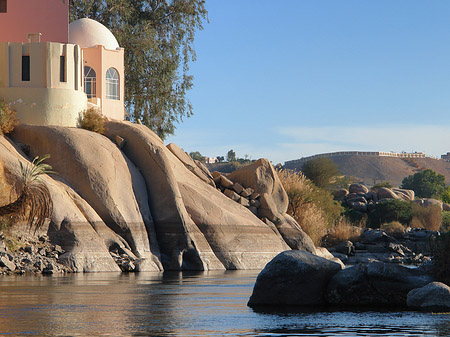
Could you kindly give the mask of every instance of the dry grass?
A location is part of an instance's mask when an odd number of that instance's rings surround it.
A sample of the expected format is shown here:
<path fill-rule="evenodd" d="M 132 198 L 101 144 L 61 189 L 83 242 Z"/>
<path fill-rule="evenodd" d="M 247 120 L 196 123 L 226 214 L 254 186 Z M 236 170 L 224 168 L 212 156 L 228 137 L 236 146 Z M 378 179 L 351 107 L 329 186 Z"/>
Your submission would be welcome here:
<path fill-rule="evenodd" d="M 313 201 L 311 197 L 313 191 L 313 187 L 308 179 L 301 173 L 288 170 L 279 170 L 278 175 L 289 198 L 289 204 L 287 213 L 293 217 L 304 231 L 309 235 L 316 246 L 320 244 L 322 237 L 327 233 L 327 224 L 326 217 L 323 212 Z"/>
<path fill-rule="evenodd" d="M 405 228 L 400 222 L 396 221 L 392 221 L 392 222 L 382 224 L 380 227 L 380 229 L 387 233 L 387 234 L 395 236 L 396 235 L 404 233 L 405 229 Z"/>
<path fill-rule="evenodd" d="M 87 130 L 98 133 L 103 135 L 106 131 L 105 123 L 107 119 L 101 113 L 98 109 L 91 107 L 83 112 L 79 122 L 80 127 Z"/>
<path fill-rule="evenodd" d="M 340 206 L 334 203 L 333 199 L 330 193 L 324 190 L 321 190 L 314 186 L 302 173 L 289 170 L 279 170 L 278 175 L 289 198 L 289 204 L 287 213 L 293 217 L 301 227 L 311 238 L 315 245 L 320 245 L 323 237 L 327 232 L 331 225 L 340 213 Z"/>
<path fill-rule="evenodd" d="M 440 207 L 436 205 L 424 207 L 417 204 L 413 204 L 413 217 L 409 225 L 414 228 L 424 228 L 429 230 L 438 231 L 441 225 L 442 221 L 442 211 Z"/>
<path fill-rule="evenodd" d="M 329 229 L 326 236 L 322 239 L 322 245 L 328 247 L 333 246 L 341 242 L 348 241 L 354 241 L 358 240 L 362 232 L 365 227 L 365 222 L 361 221 L 356 227 L 354 224 L 344 217 L 341 217 L 336 223 L 336 224 Z"/>
<path fill-rule="evenodd" d="M 8 134 L 12 132 L 18 123 L 15 110 L 10 107 L 4 100 L 0 100 L 0 128 L 1 134 Z"/>

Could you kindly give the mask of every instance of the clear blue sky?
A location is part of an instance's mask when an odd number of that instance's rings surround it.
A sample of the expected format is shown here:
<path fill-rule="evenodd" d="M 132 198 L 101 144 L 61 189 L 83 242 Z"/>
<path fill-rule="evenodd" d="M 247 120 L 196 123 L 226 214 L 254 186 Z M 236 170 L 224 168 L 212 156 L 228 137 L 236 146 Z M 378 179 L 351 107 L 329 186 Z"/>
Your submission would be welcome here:
<path fill-rule="evenodd" d="M 175 142 L 187 152 L 200 151 L 203 155 L 213 157 L 226 154 L 232 148 L 240 158 L 247 154 L 253 159 L 265 157 L 271 160 L 274 164 L 318 153 L 349 150 L 386 151 L 423 151 L 430 155 L 439 156 L 450 150 L 450 1 L 380 0 L 206 0 L 210 21 L 197 33 L 195 43 L 198 60 L 190 65 L 196 87 L 187 94 L 194 107 L 194 115 L 177 126 L 176 135 L 167 139 L 166 143 Z"/>

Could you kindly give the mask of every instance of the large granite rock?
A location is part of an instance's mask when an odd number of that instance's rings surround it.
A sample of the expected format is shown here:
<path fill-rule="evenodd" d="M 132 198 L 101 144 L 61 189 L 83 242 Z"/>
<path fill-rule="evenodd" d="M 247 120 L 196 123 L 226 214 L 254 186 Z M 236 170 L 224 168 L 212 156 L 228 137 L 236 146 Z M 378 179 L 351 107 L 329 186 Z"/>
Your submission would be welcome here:
<path fill-rule="evenodd" d="M 392 189 L 385 187 L 383 187 L 379 189 L 377 193 L 378 200 L 389 199 L 399 199 L 399 197 Z"/>
<path fill-rule="evenodd" d="M 361 184 L 354 183 L 349 186 L 349 193 L 368 193 L 369 189 L 365 186 Z"/>
<path fill-rule="evenodd" d="M 46 162 L 52 166 L 54 171 L 70 185 L 95 211 L 104 223 L 123 239 L 127 249 L 133 253 L 132 259 L 139 258 L 141 271 L 162 271 L 158 244 L 154 238 L 156 237 L 153 222 L 148 204 L 146 191 L 143 187 L 145 183 L 137 168 L 127 159 L 114 143 L 102 135 L 82 129 L 51 126 L 18 125 L 11 137 L 16 141 L 30 146 L 30 153 L 32 157 L 48 154 L 52 155 Z M 115 250 L 115 244 L 108 249 Z"/>
<path fill-rule="evenodd" d="M 405 306 L 408 292 L 416 288 L 421 287 L 433 281 L 433 277 L 419 269 L 413 269 L 394 264 L 373 261 L 367 265 L 356 265 L 341 271 L 332 278 L 328 286 L 326 298 L 329 303 L 343 305 L 355 305 L 364 306 L 373 305 L 396 306 Z"/>
<path fill-rule="evenodd" d="M 396 188 L 392 188 L 392 191 L 398 196 L 403 199 L 407 201 L 413 201 L 415 198 L 415 192 L 412 190 Z"/>
<path fill-rule="evenodd" d="M 407 296 L 407 303 L 408 307 L 414 308 L 426 311 L 444 311 L 448 312 L 450 309 L 450 287 L 443 283 L 439 282 L 432 282 L 422 287 L 411 290 Z"/>
<path fill-rule="evenodd" d="M 117 246 L 125 248 L 123 240 L 104 224 L 101 219 L 91 207 L 84 201 L 68 186 L 62 182 L 57 181 L 48 176 L 44 176 L 40 179 L 49 189 L 53 203 L 53 213 L 50 224 L 46 224 L 47 230 L 54 242 L 62 246 L 66 253 L 59 259 L 75 271 L 93 272 L 106 271 L 121 271 L 109 253 L 108 247 L 101 235 L 107 238 L 110 243 L 114 242 Z M 30 164 L 17 147 L 5 137 L 0 136 L 0 159 L 8 175 L 16 181 L 20 181 L 20 170 L 19 161 L 25 165 Z"/>
<path fill-rule="evenodd" d="M 109 121 L 107 125 L 107 136 L 113 140 L 117 135 L 126 140 L 123 150 L 125 154 L 141 171 L 146 183 L 150 206 L 163 262 L 166 269 L 254 269 L 261 268 L 278 253 L 289 248 L 274 230 L 260 220 L 248 209 L 230 199 L 200 178 L 189 169 L 166 147 L 160 138 L 145 126 L 125 122 Z"/>
<path fill-rule="evenodd" d="M 227 176 L 229 180 L 239 184 L 245 188 L 253 190 L 255 195 L 259 195 L 259 207 L 257 213 L 260 218 L 266 218 L 274 224 L 286 243 L 288 244 L 291 249 L 305 250 L 314 253 L 315 249 L 313 242 L 292 217 L 286 213 L 288 206 L 288 196 L 284 189 L 276 171 L 267 159 L 261 159 L 249 165 L 234 171 Z"/>
<path fill-rule="evenodd" d="M 260 199 L 261 203 L 260 212 L 265 212 L 261 216 L 266 217 L 271 221 L 280 214 L 286 213 L 288 206 L 288 197 L 275 170 L 271 164 L 267 159 L 260 159 L 252 164 L 236 170 L 228 175 L 228 178 L 234 182 L 237 182 L 246 188 L 250 187 L 257 193 L 261 195 Z"/>
<path fill-rule="evenodd" d="M 166 146 L 184 165 L 187 169 L 193 173 L 202 180 L 207 183 L 214 187 L 216 187 L 212 176 L 206 166 L 202 165 L 202 163 L 194 160 L 185 152 L 174 143 L 171 143 Z"/>
<path fill-rule="evenodd" d="M 288 305 L 307 306 L 324 304 L 324 296 L 327 285 L 329 281 L 335 274 L 341 270 L 342 265 L 312 254 L 308 252 L 291 250 L 283 252 L 276 256 L 273 260 L 268 263 L 258 276 L 252 294 L 248 303 L 249 306 L 270 305 Z"/>

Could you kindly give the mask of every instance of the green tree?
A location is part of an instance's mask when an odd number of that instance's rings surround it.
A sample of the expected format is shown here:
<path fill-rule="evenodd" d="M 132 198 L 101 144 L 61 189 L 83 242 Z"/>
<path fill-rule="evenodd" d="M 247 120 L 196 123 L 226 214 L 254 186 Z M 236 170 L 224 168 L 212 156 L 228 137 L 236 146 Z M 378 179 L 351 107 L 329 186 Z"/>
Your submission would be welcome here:
<path fill-rule="evenodd" d="M 202 161 L 202 163 L 205 159 L 205 157 L 201 155 L 202 154 L 198 151 L 194 151 L 196 152 L 190 152 L 189 155 L 192 159 L 200 161 Z"/>
<path fill-rule="evenodd" d="M 376 212 L 369 214 L 370 223 L 372 227 L 378 227 L 384 223 L 389 223 L 393 221 L 397 221 L 404 225 L 408 225 L 413 217 L 413 210 L 411 202 L 406 201 L 398 199 L 386 199 L 379 202 L 376 207 Z"/>
<path fill-rule="evenodd" d="M 232 162 L 236 161 L 236 155 L 235 151 L 233 151 L 232 149 L 228 151 L 227 156 L 227 160 L 228 162 Z"/>
<path fill-rule="evenodd" d="M 445 203 L 450 204 L 450 187 L 448 186 L 446 187 L 445 188 L 441 194 L 440 199 Z"/>
<path fill-rule="evenodd" d="M 317 186 L 321 188 L 325 188 L 329 186 L 331 178 L 336 176 L 340 173 L 337 166 L 331 159 L 324 157 L 308 160 L 301 168 L 302 173 L 309 179 Z"/>
<path fill-rule="evenodd" d="M 442 174 L 438 174 L 434 171 L 430 169 L 426 169 L 426 170 L 416 173 L 407 177 L 403 179 L 402 183 L 401 188 L 413 190 L 418 197 L 425 198 L 439 198 L 443 192 L 445 188 L 445 178 Z"/>
<path fill-rule="evenodd" d="M 216 158 L 219 163 L 223 162 L 225 160 L 224 157 L 225 156 L 217 156 Z"/>
<path fill-rule="evenodd" d="M 195 60 L 196 56 L 193 46 L 195 32 L 203 28 L 202 24 L 207 17 L 204 0 L 70 0 L 70 21 L 86 17 L 100 22 L 110 29 L 117 39 L 120 46 L 125 49 L 125 102 L 127 110 L 130 114 L 128 118 L 134 120 L 140 119 L 143 123 L 163 138 L 174 133 L 176 123 L 180 122 L 183 118 L 192 115 L 192 106 L 185 93 L 193 87 L 193 76 L 189 74 L 189 63 Z"/>

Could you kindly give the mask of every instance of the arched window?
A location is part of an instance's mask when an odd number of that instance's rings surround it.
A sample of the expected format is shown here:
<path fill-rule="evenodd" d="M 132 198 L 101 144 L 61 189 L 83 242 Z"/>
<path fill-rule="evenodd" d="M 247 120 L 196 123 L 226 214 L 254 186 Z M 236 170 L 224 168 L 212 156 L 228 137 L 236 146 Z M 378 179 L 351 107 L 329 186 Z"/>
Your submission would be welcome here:
<path fill-rule="evenodd" d="M 96 97 L 96 73 L 94 69 L 88 66 L 84 66 L 84 90 L 88 98 L 91 98 Z"/>
<path fill-rule="evenodd" d="M 109 99 L 119 100 L 119 75 L 116 69 L 112 68 L 109 68 L 106 73 L 106 98 Z"/>

